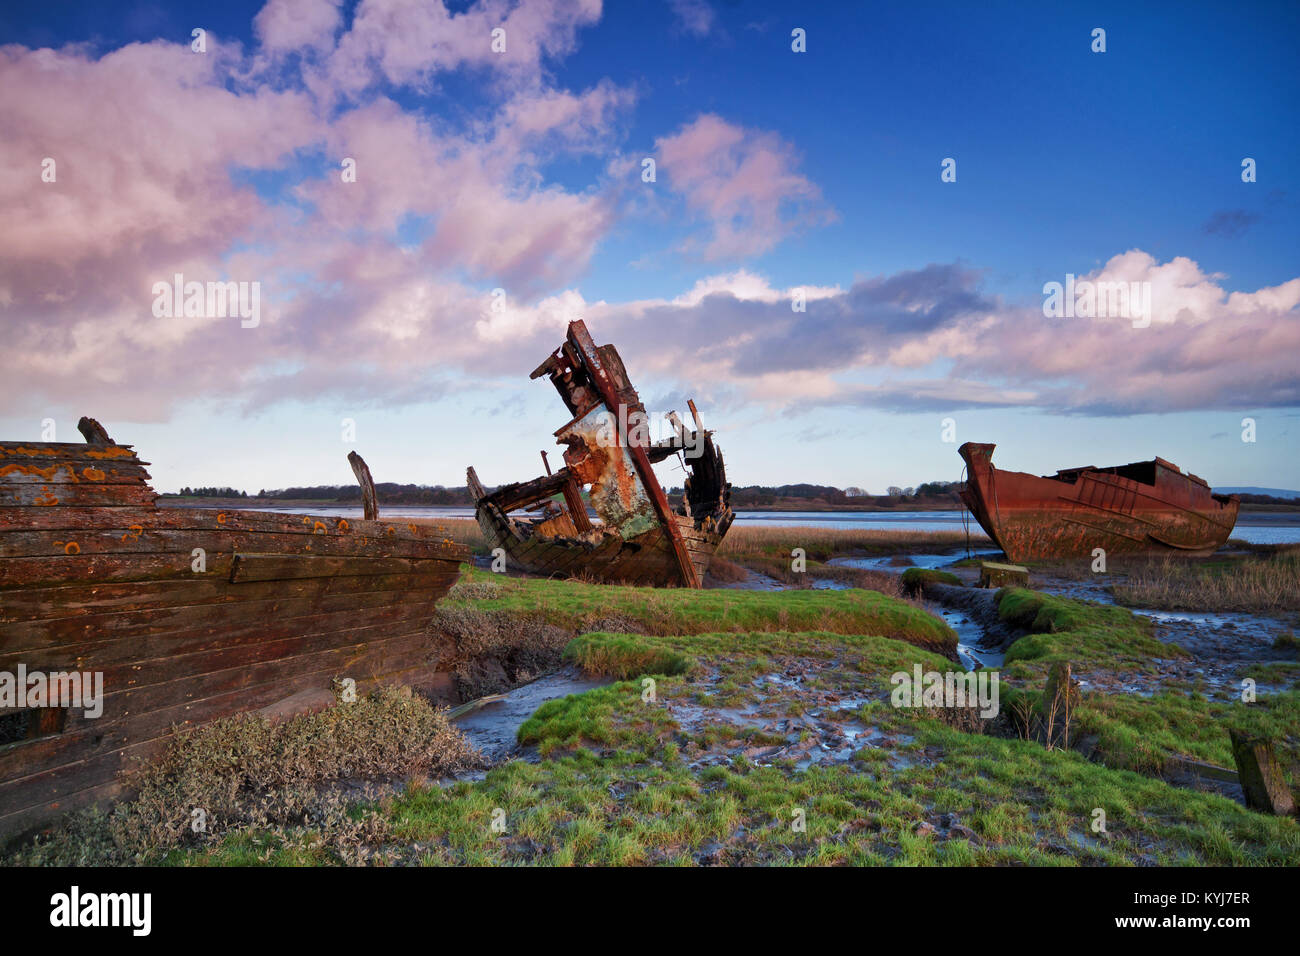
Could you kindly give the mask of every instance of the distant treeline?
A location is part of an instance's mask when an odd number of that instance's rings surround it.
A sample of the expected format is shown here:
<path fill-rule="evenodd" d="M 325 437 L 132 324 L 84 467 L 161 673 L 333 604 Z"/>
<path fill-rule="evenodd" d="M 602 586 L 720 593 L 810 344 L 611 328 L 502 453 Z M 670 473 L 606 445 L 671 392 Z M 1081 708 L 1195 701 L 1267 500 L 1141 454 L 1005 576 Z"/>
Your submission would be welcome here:
<path fill-rule="evenodd" d="M 1300 499 L 1286 498 L 1268 495 L 1242 493 L 1238 496 L 1242 504 L 1281 506 L 1295 507 L 1300 505 Z"/>
<path fill-rule="evenodd" d="M 914 504 L 934 508 L 960 504 L 960 482 L 933 481 L 913 487 L 890 486 L 883 495 L 873 495 L 857 487 L 840 488 L 804 483 L 775 486 L 733 486 L 731 502 L 735 509 L 772 508 L 791 504 L 851 508 L 888 508 Z M 384 482 L 375 485 L 380 503 L 405 505 L 473 506 L 473 500 L 467 487 L 433 486 Z M 318 486 L 263 490 L 253 497 L 270 500 L 328 501 L 361 504 L 361 491 L 358 484 L 341 486 Z M 178 494 L 187 497 L 233 499 L 248 499 L 248 492 L 228 487 L 183 487 Z M 1259 494 L 1239 494 L 1242 505 L 1271 506 L 1292 509 L 1300 506 L 1300 500 Z M 670 495 L 681 495 L 681 488 L 669 488 Z"/>
<path fill-rule="evenodd" d="M 755 486 L 733 487 L 731 503 L 737 509 L 778 505 L 793 502 L 834 506 L 861 507 L 898 505 L 905 502 L 916 501 L 936 505 L 957 501 L 958 482 L 929 482 L 916 487 L 889 487 L 883 495 L 872 495 L 857 487 L 841 488 L 804 483 L 776 486 Z M 381 503 L 404 505 L 472 506 L 473 500 L 467 487 L 433 486 L 385 482 L 376 484 L 377 497 Z M 358 484 L 340 486 L 320 486 L 262 489 L 253 497 L 269 500 L 327 501 L 360 504 L 361 490 Z M 231 488 L 187 487 L 180 490 L 182 497 L 249 498 L 248 493 Z M 669 494 L 681 494 L 680 488 L 672 488 Z"/>
<path fill-rule="evenodd" d="M 792 501 L 842 506 L 858 506 L 862 507 L 897 504 L 907 501 L 924 500 L 931 503 L 958 502 L 959 483 L 935 481 L 912 487 L 890 486 L 883 495 L 872 495 L 858 487 L 839 488 L 804 483 L 778 486 L 755 486 L 733 487 L 731 497 L 732 507 L 740 509 L 747 507 L 766 506 Z"/>
<path fill-rule="evenodd" d="M 440 485 L 432 486 L 383 482 L 374 484 L 378 499 L 381 503 L 408 505 L 472 505 L 473 501 L 467 486 L 449 488 Z M 294 487 L 260 491 L 257 497 L 278 500 L 329 500 L 361 503 L 361 487 L 356 484 L 342 486 Z"/>
<path fill-rule="evenodd" d="M 195 488 L 185 487 L 179 491 L 180 496 L 193 497 L 238 498 L 249 498 L 247 492 L 228 487 L 199 487 Z"/>

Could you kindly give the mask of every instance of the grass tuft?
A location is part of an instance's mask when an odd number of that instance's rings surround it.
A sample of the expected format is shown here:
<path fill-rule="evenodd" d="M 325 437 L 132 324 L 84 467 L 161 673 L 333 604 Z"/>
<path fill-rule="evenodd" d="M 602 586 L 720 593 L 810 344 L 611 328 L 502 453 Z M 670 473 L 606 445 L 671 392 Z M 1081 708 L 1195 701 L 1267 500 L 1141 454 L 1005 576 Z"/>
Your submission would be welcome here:
<path fill-rule="evenodd" d="M 686 654 L 655 644 L 644 636 L 620 634 L 593 633 L 580 636 L 568 644 L 564 652 L 565 658 L 574 661 L 589 674 L 624 680 L 643 675 L 680 675 L 690 673 L 695 661 Z"/>

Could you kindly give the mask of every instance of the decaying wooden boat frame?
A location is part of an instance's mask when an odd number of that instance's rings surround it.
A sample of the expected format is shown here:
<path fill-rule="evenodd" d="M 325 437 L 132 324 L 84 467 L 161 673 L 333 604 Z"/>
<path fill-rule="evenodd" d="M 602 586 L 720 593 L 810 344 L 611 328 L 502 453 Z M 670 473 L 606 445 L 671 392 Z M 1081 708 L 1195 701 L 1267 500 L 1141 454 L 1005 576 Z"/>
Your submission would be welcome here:
<path fill-rule="evenodd" d="M 436 525 L 379 521 L 373 482 L 361 456 L 348 455 L 363 490 L 364 519 L 205 508 L 158 507 L 145 467 L 130 446 L 115 444 L 99 423 L 87 418 L 78 424 L 86 443 L 0 442 L 0 671 L 102 673 L 103 711 L 98 717 L 62 707 L 16 707 L 0 713 L 0 837 L 42 825 L 62 811 L 112 798 L 122 792 L 121 770 L 163 748 L 176 729 L 252 710 L 280 717 L 327 705 L 337 679 L 351 678 L 359 692 L 390 682 L 434 693 L 450 692 L 452 679 L 437 668 L 442 651 L 428 631 L 435 603 L 452 587 L 470 553 Z"/>
<path fill-rule="evenodd" d="M 571 414 L 571 420 L 555 432 L 556 443 L 564 447 L 564 466 L 554 472 L 543 450 L 544 476 L 487 492 L 471 466 L 466 477 L 476 504 L 476 516 L 491 546 L 502 548 L 517 567 L 543 575 L 590 576 L 596 580 L 699 588 L 711 556 L 734 518 L 722 457 L 692 400 L 689 405 L 696 428 L 689 432 L 674 412 L 666 417 L 674 434 L 658 442 L 650 441 L 646 413 L 613 345 L 597 346 L 581 319 L 569 324 L 565 342 L 530 374 L 532 379 L 548 376 Z M 688 475 L 681 505 L 674 510 L 652 467 L 673 456 L 681 456 Z M 581 493 L 585 486 L 600 523 L 592 523 Z M 534 512 L 532 519 L 510 517 L 510 511 Z"/>

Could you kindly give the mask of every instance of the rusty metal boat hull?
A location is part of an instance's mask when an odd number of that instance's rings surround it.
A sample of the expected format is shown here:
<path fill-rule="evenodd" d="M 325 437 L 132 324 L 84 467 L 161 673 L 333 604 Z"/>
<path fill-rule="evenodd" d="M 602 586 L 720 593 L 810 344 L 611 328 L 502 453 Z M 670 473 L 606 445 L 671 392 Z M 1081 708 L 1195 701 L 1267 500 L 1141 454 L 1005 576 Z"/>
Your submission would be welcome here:
<path fill-rule="evenodd" d="M 334 680 L 352 678 L 359 693 L 383 682 L 421 687 L 435 678 L 437 652 L 427 632 L 434 605 L 452 587 L 469 552 L 438 528 L 416 524 L 247 511 L 157 507 L 144 465 L 129 446 L 101 443 L 4 442 L 0 444 L 0 671 L 102 673 L 102 714 L 94 718 L 72 706 L 0 709 L 0 836 L 28 830 L 63 811 L 114 797 L 121 792 L 120 770 L 164 747 L 173 730 L 248 711 L 285 715 L 317 708 L 331 701 Z"/>
<path fill-rule="evenodd" d="M 647 414 L 627 376 L 620 356 L 612 345 L 596 346 L 582 321 L 570 322 L 565 342 L 533 372 L 531 378 L 549 377 L 573 418 L 554 434 L 564 448 L 564 467 L 552 472 L 544 451 L 547 474 L 527 482 L 506 485 L 488 494 L 471 466 L 466 475 L 475 502 L 477 520 L 492 550 L 505 557 L 507 568 L 547 576 L 580 577 L 602 582 L 700 588 L 712 557 L 734 519 L 723 459 L 710 431 L 705 430 L 693 401 L 689 403 L 695 427 L 689 431 L 673 413 L 665 417 L 673 433 L 659 442 L 649 440 Z M 671 505 L 651 466 L 678 455 L 687 474 L 680 503 Z M 587 489 L 596 520 L 590 517 L 582 490 Z M 534 516 L 512 516 L 520 510 Z"/>
<path fill-rule="evenodd" d="M 961 497 L 977 521 L 1012 561 L 1091 557 L 1098 547 L 1108 554 L 1145 553 L 1209 554 L 1224 544 L 1231 533 L 1240 507 L 1236 495 L 1215 495 L 1203 479 L 1181 471 L 1176 465 L 1161 459 L 1108 468 L 1085 467 L 1060 471 L 1052 477 L 998 470 L 991 462 L 994 444 L 965 443 L 959 450 L 969 474 Z"/>

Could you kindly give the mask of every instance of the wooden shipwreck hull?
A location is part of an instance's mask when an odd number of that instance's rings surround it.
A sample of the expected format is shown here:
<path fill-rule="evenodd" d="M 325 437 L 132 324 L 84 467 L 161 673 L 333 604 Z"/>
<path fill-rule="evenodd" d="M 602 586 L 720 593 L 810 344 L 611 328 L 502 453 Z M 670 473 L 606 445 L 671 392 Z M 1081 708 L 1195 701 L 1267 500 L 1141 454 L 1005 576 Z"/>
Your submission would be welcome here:
<path fill-rule="evenodd" d="M 82 419 L 87 443 L 0 442 L 0 675 L 75 673 L 102 678 L 101 714 L 75 706 L 32 706 L 31 697 L 0 710 L 0 836 L 28 830 L 58 813 L 119 794 L 119 771 L 161 749 L 174 729 L 248 711 L 287 715 L 328 704 L 337 681 L 352 679 L 359 693 L 378 683 L 397 682 L 419 687 L 432 678 L 437 654 L 426 632 L 434 605 L 453 584 L 469 552 L 436 527 L 392 522 L 247 511 L 157 507 L 144 465 L 129 446 L 113 444 L 93 420 Z M 376 512 L 368 470 L 354 453 L 353 466 L 362 480 L 368 517 Z"/>
<path fill-rule="evenodd" d="M 613 345 L 596 346 L 582 321 L 570 322 L 565 342 L 530 375 L 533 379 L 548 375 L 573 418 L 554 435 L 564 448 L 565 467 L 528 482 L 507 485 L 487 494 L 472 466 L 467 479 L 476 503 L 476 518 L 491 548 L 504 550 L 508 566 L 547 576 L 576 576 L 635 585 L 701 587 L 709 562 L 734 518 L 722 455 L 690 402 L 695 428 L 689 431 L 673 413 L 667 417 L 672 434 L 657 442 L 651 441 L 648 417 Z M 653 464 L 680 455 L 687 474 L 681 502 L 673 508 L 653 471 Z M 598 521 L 592 522 L 581 493 L 585 486 Z M 511 515 L 518 510 L 534 512 L 530 518 Z"/>
<path fill-rule="evenodd" d="M 966 443 L 958 450 L 968 468 L 968 479 L 961 497 L 978 522 L 1012 561 L 1052 558 L 1090 557 L 1097 547 L 1109 553 L 1159 553 L 1210 554 L 1228 539 L 1240 509 L 1238 496 L 1214 494 L 1204 480 L 1160 459 L 1107 468 L 1088 467 L 1068 469 L 1046 477 L 997 470 L 991 462 L 995 444 Z"/>

